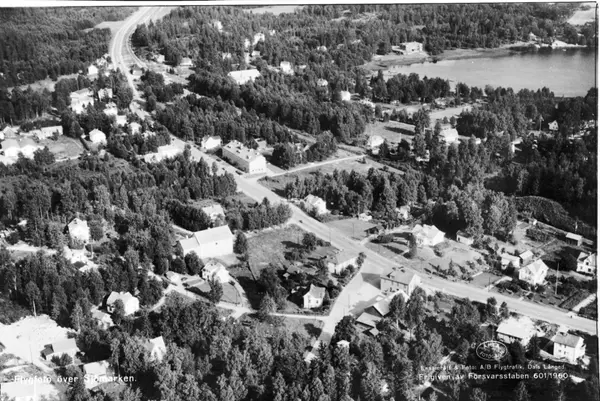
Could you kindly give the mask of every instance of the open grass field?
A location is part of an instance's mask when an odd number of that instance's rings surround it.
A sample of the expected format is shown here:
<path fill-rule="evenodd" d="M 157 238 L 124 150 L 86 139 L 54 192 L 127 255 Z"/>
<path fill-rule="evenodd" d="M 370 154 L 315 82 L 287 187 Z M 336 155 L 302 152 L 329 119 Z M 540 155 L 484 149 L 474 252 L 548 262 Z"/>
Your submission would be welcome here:
<path fill-rule="evenodd" d="M 414 125 L 389 120 L 388 122 L 377 121 L 367 126 L 366 134 L 370 137 L 373 136 L 380 136 L 387 140 L 390 143 L 400 143 L 403 139 L 410 143 L 411 143 L 414 136 Z"/>
<path fill-rule="evenodd" d="M 268 267 L 270 263 L 287 265 L 287 262 L 284 257 L 285 253 L 291 249 L 298 246 L 299 241 L 301 241 L 305 231 L 294 225 L 286 226 L 288 227 L 265 231 L 248 239 L 249 259 L 249 263 L 253 273 L 258 278 L 262 269 Z"/>
<path fill-rule="evenodd" d="M 583 25 L 588 22 L 593 22 L 595 19 L 595 3 L 583 3 L 582 6 L 588 6 L 588 9 L 582 9 L 578 10 L 571 16 L 567 22 L 572 25 Z"/>
<path fill-rule="evenodd" d="M 37 81 L 33 83 L 19 86 L 20 90 L 26 90 L 29 86 L 34 91 L 40 92 L 46 89 L 51 92 L 53 92 L 56 84 L 58 80 L 76 78 L 79 74 L 71 74 L 67 75 L 62 75 L 57 78 L 56 82 L 49 78 L 43 80 Z M 9 87 L 8 90 L 10 92 L 12 91 L 13 87 Z"/>
<path fill-rule="evenodd" d="M 484 272 L 473 278 L 473 279 L 470 283 L 474 286 L 480 288 L 484 288 L 502 278 L 502 276 L 495 275 L 491 273 L 485 272 Z"/>
<path fill-rule="evenodd" d="M 48 148 L 55 156 L 56 161 L 62 161 L 79 157 L 84 150 L 84 148 L 80 140 L 73 138 L 67 137 L 62 135 L 56 140 L 48 139 L 40 141 L 40 145 L 49 147 Z"/>
<path fill-rule="evenodd" d="M 368 237 L 368 235 L 365 230 L 374 226 L 374 223 L 370 222 L 366 222 L 355 218 L 343 218 L 345 219 L 334 220 L 324 223 L 329 226 L 342 232 L 346 237 L 354 239 L 360 241 Z"/>

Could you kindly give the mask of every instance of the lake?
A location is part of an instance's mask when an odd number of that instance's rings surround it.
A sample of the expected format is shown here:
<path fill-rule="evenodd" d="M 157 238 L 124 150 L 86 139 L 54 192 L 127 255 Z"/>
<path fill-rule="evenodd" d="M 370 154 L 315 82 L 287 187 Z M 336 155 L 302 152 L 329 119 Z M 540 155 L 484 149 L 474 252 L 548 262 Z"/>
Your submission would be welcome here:
<path fill-rule="evenodd" d="M 438 77 L 482 88 L 489 84 L 495 87 L 511 87 L 516 91 L 523 89 L 537 90 L 545 86 L 554 92 L 556 96 L 584 96 L 591 87 L 596 86 L 596 56 L 594 50 L 584 49 L 568 49 L 564 51 L 560 50 L 518 53 L 513 55 L 502 57 L 453 60 L 445 60 L 434 63 L 429 62 L 404 66 L 395 66 L 388 71 L 394 74 L 404 74 L 417 73 L 421 77 Z"/>

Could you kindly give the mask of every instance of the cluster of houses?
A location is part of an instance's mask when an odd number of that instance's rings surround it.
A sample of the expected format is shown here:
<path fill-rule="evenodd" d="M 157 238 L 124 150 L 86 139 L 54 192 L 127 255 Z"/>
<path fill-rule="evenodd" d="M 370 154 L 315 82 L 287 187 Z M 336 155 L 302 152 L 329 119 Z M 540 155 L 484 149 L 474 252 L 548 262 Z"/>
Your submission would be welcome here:
<path fill-rule="evenodd" d="M 509 344 L 515 342 L 519 342 L 523 347 L 527 348 L 532 337 L 537 336 L 542 336 L 545 334 L 538 331 L 534 323 L 530 318 L 522 316 L 520 317 L 511 317 L 501 322 L 496 329 L 496 335 L 499 341 Z M 586 346 L 583 338 L 579 336 L 571 334 L 564 328 L 559 328 L 556 334 L 551 338 L 552 346 L 552 356 L 559 361 L 565 361 L 571 364 L 576 364 L 585 356 Z"/>

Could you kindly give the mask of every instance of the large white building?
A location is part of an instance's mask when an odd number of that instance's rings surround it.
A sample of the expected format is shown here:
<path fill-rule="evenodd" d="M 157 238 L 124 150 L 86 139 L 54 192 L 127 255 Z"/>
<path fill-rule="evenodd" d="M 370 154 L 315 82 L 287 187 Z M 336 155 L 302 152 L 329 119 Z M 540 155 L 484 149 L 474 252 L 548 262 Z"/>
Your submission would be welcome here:
<path fill-rule="evenodd" d="M 227 75 L 230 77 L 239 85 L 243 85 L 249 82 L 252 82 L 262 74 L 256 69 L 248 69 L 246 70 L 232 71 Z"/>
<path fill-rule="evenodd" d="M 589 254 L 581 251 L 577 259 L 577 272 L 592 274 L 596 274 L 596 269 L 597 257 L 596 253 Z"/>
<path fill-rule="evenodd" d="M 314 210 L 315 214 L 318 215 L 326 214 L 328 212 L 325 201 L 319 197 L 311 194 L 310 194 L 303 200 L 304 206 L 307 210 Z"/>
<path fill-rule="evenodd" d="M 524 281 L 532 285 L 540 285 L 544 282 L 549 269 L 547 265 L 540 259 L 539 259 L 523 267 L 519 271 L 519 279 Z"/>
<path fill-rule="evenodd" d="M 412 233 L 416 240 L 418 247 L 427 246 L 434 246 L 444 241 L 445 233 L 441 231 L 436 227 L 432 225 L 420 225 L 418 224 L 413 228 Z"/>
<path fill-rule="evenodd" d="M 221 137 L 217 136 L 205 136 L 201 141 L 201 146 L 202 150 L 207 151 L 215 150 L 216 149 L 222 145 L 222 141 Z"/>
<path fill-rule="evenodd" d="M 405 297 L 406 298 L 410 297 L 415 288 L 420 285 L 421 281 L 420 277 L 414 272 L 405 270 L 404 268 L 393 268 L 391 271 L 380 276 L 381 282 L 381 291 L 384 293 L 392 293 L 403 292 Z"/>
<path fill-rule="evenodd" d="M 519 319 L 512 317 L 500 323 L 496 331 L 498 340 L 506 343 L 519 342 L 525 347 L 528 345 L 529 341 L 536 333 L 535 326 L 532 320 L 527 317 L 521 316 Z"/>
<path fill-rule="evenodd" d="M 140 309 L 139 304 L 139 300 L 129 292 L 113 292 L 109 296 L 106 301 L 107 309 L 110 313 L 114 313 L 114 305 L 117 300 L 121 300 L 123 304 L 124 308 L 124 312 L 126 316 L 133 314 Z"/>
<path fill-rule="evenodd" d="M 311 284 L 310 285 L 307 291 L 303 296 L 303 305 L 304 309 L 309 309 L 316 308 L 322 306 L 325 294 L 326 289 L 322 287 L 318 287 Z"/>
<path fill-rule="evenodd" d="M 101 131 L 97 129 L 95 129 L 89 132 L 89 139 L 92 143 L 97 144 L 106 144 L 107 140 L 106 139 L 106 135 Z"/>
<path fill-rule="evenodd" d="M 93 105 L 95 101 L 94 102 L 93 92 L 90 88 L 85 88 L 74 92 L 73 91 L 70 95 L 71 104 L 70 105 L 71 109 L 77 114 L 82 113 L 87 105 Z"/>
<path fill-rule="evenodd" d="M 565 359 L 571 364 L 575 364 L 579 358 L 582 358 L 585 354 L 586 347 L 583 338 L 567 333 L 558 333 L 551 339 L 554 344 L 553 351 L 553 356 L 558 358 Z"/>
<path fill-rule="evenodd" d="M 410 53 L 421 52 L 423 51 L 423 44 L 419 42 L 405 42 L 400 44 L 400 48 L 406 53 Z"/>
<path fill-rule="evenodd" d="M 202 268 L 201 277 L 205 280 L 215 280 L 223 284 L 228 283 L 231 279 L 229 273 L 225 267 L 220 263 L 215 261 L 211 261 Z"/>
<path fill-rule="evenodd" d="M 33 159 L 35 151 L 42 148 L 41 146 L 36 143 L 33 139 L 29 138 L 23 138 L 19 140 L 15 139 L 5 139 L 2 143 L 2 151 L 4 155 L 8 158 L 17 159 L 19 154 L 22 153 L 24 157 L 28 158 Z"/>
<path fill-rule="evenodd" d="M 208 258 L 214 258 L 223 256 L 233 254 L 233 248 L 234 236 L 228 226 L 223 226 L 196 232 L 190 238 L 179 240 L 184 256 L 191 252 L 195 252 L 201 259 Z"/>
<path fill-rule="evenodd" d="M 245 171 L 250 174 L 265 173 L 267 172 L 266 159 L 260 152 L 246 147 L 238 141 L 234 140 L 225 145 L 222 150 L 223 152 L 222 156 L 232 164 Z"/>
<path fill-rule="evenodd" d="M 87 221 L 79 219 L 80 218 L 75 218 L 67 225 L 67 229 L 70 237 L 73 240 L 79 241 L 86 244 L 90 241 L 90 232 Z"/>

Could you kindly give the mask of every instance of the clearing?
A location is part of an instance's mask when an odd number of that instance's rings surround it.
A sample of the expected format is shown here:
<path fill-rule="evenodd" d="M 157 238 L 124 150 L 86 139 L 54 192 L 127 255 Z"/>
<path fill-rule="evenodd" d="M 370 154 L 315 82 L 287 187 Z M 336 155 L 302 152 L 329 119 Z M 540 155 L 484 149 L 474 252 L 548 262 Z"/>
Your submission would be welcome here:
<path fill-rule="evenodd" d="M 582 3 L 582 9 L 577 10 L 566 22 L 572 25 L 584 25 L 589 22 L 593 22 L 596 18 L 595 7 L 595 3 Z M 583 9 L 583 7 L 587 7 L 587 9 Z"/>
<path fill-rule="evenodd" d="M 294 13 L 296 9 L 300 9 L 304 6 L 290 5 L 279 5 L 275 6 L 268 6 L 246 9 L 242 11 L 254 14 L 259 14 L 270 13 L 277 16 L 283 13 Z"/>
<path fill-rule="evenodd" d="M 413 125 L 390 120 L 387 122 L 377 121 L 367 126 L 366 135 L 370 137 L 373 136 L 381 136 L 390 143 L 400 143 L 403 139 L 410 143 L 411 143 L 414 136 L 415 125 Z"/>
<path fill-rule="evenodd" d="M 61 135 L 57 140 L 49 139 L 41 140 L 40 143 L 41 146 L 47 146 L 49 150 L 53 153 L 57 162 L 78 158 L 84 151 L 84 148 L 80 140 Z"/>
<path fill-rule="evenodd" d="M 344 218 L 336 220 L 332 220 L 325 222 L 325 224 L 343 233 L 347 237 L 359 241 L 361 241 L 365 239 L 369 236 L 366 232 L 366 230 L 376 225 L 376 223 L 364 221 L 356 218 Z"/>

